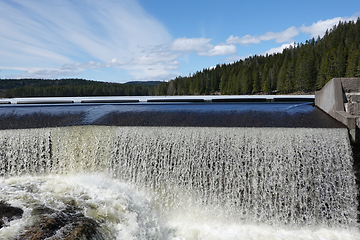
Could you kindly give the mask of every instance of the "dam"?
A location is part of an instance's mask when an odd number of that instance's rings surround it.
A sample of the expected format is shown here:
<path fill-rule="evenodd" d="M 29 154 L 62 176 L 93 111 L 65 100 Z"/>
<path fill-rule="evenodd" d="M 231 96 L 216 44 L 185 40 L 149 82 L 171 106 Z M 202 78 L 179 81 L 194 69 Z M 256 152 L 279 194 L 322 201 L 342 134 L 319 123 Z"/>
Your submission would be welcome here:
<path fill-rule="evenodd" d="M 23 239 L 36 232 L 44 237 L 59 239 L 72 239 L 76 236 L 89 239 L 360 239 L 358 220 L 358 190 L 354 168 L 354 160 L 348 128 L 306 100 L 299 98 L 295 99 L 247 101 L 235 98 L 222 100 L 196 100 L 150 101 L 112 102 L 108 99 L 87 99 L 85 103 L 72 98 L 71 102 L 50 102 L 17 103 L 7 100 L 0 107 L 0 194 L 2 204 L 9 208 L 21 209 L 22 213 L 2 218 L 0 236 L 6 239 Z"/>

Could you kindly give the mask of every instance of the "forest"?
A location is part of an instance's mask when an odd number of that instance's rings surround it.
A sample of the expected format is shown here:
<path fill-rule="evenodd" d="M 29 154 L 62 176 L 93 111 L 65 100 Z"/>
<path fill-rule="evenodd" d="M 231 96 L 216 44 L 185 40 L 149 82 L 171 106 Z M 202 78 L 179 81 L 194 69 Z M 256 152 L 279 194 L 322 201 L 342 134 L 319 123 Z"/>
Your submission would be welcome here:
<path fill-rule="evenodd" d="M 130 96 L 153 95 L 152 93 L 153 86 L 161 82 L 130 82 L 125 84 L 113 83 L 80 79 L 56 79 L 52 80 L 38 79 L 2 79 L 0 82 L 0 98 L 29 97 L 47 97 L 51 96 L 62 97 L 87 96 Z"/>
<path fill-rule="evenodd" d="M 212 69 L 204 69 L 188 77 L 182 77 L 180 76 L 175 79 L 157 86 L 156 94 L 163 95 L 207 94 L 287 94 L 295 92 L 304 93 L 313 92 L 320 89 L 330 80 L 337 77 L 360 77 L 360 20 L 354 22 L 340 22 L 331 29 L 327 30 L 323 38 L 311 39 L 286 49 L 281 53 L 263 56 L 254 56 L 229 64 L 218 65 Z"/>
<path fill-rule="evenodd" d="M 54 80 L 32 79 L 1 79 L 0 84 L 0 97 L 60 96 L 105 96 L 116 95 L 120 96 L 141 95 L 177 95 L 230 94 L 288 94 L 293 93 L 306 94 L 311 93 L 322 88 L 330 79 L 338 77 L 360 77 L 360 18 L 356 21 L 340 22 L 331 29 L 327 30 L 324 36 L 310 39 L 303 43 L 298 43 L 293 47 L 285 49 L 280 53 L 263 56 L 258 54 L 230 64 L 218 64 L 215 68 L 204 69 L 189 76 L 180 76 L 168 81 L 143 83 L 139 82 L 130 82 L 125 84 L 100 82 L 81 79 L 58 79 Z"/>

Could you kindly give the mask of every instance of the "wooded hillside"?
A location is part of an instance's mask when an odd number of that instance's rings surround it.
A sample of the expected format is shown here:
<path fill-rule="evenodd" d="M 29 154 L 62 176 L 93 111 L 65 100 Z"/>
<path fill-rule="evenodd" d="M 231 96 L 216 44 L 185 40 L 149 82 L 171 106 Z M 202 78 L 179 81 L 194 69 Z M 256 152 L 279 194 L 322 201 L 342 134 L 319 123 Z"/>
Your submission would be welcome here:
<path fill-rule="evenodd" d="M 359 63 L 360 55 L 360 22 L 358 18 L 358 22 L 339 22 L 339 24 L 326 32 L 323 38 L 314 39 L 314 38 L 290 48 L 286 49 L 281 53 L 271 55 L 250 57 L 231 64 L 218 65 L 213 69 L 205 69 L 196 73 L 189 77 L 179 77 L 167 83 L 163 83 L 157 87 L 156 94 L 162 95 L 203 94 L 212 94 L 216 93 L 227 94 L 243 94 L 266 93 L 276 92 L 281 93 L 289 93 L 297 91 L 304 92 L 311 92 L 321 88 L 331 79 L 335 77 L 360 77 L 360 67 Z"/>

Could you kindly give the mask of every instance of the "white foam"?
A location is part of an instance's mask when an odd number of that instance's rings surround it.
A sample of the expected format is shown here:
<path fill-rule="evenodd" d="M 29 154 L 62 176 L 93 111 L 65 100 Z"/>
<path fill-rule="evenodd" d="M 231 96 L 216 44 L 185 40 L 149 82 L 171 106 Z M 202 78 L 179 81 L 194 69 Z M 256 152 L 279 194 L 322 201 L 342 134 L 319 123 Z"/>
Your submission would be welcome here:
<path fill-rule="evenodd" d="M 148 195 L 137 190 L 132 186 L 98 174 L 82 174 L 67 176 L 58 175 L 38 177 L 28 177 L 0 178 L 0 184 L 1 188 L 0 193 L 4 200 L 13 205 L 26 209 L 23 219 L 15 220 L 0 230 L 0 237 L 14 237 L 32 222 L 31 209 L 37 206 L 46 206 L 60 210 L 70 203 L 81 209 L 85 216 L 96 219 L 109 239 L 180 239 L 184 240 L 201 239 L 221 239 L 225 240 L 240 239 L 253 239 L 260 240 L 279 239 L 283 240 L 292 239 L 297 240 L 324 239 L 341 240 L 360 239 L 360 231 L 355 228 L 342 229 L 311 226 L 298 228 L 281 226 L 273 226 L 262 224 L 247 224 L 240 221 L 234 221 L 229 218 L 221 211 L 208 209 L 204 211 L 203 207 L 190 204 L 188 208 L 168 210 L 165 216 L 156 212 L 156 205 L 161 205 Z"/>

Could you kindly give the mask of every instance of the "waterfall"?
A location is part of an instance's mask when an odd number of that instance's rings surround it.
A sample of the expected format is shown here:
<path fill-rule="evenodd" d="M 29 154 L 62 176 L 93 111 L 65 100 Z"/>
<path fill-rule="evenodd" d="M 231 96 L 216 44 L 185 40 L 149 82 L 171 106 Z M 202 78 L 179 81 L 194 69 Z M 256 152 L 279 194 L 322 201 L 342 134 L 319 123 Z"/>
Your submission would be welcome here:
<path fill-rule="evenodd" d="M 252 224 L 300 229 L 310 227 L 344 229 L 357 228 L 357 189 L 353 167 L 352 153 L 346 129 L 278 128 L 227 128 L 187 127 L 133 127 L 77 126 L 70 127 L 16 130 L 3 130 L 0 134 L 0 178 L 3 184 L 11 178 L 48 178 L 52 176 L 63 178 L 92 174 L 100 174 L 132 187 L 138 192 L 145 192 L 154 203 L 153 210 L 165 219 L 171 214 L 179 214 L 190 209 L 199 209 L 188 214 L 194 217 L 212 213 L 211 218 L 215 218 L 220 215 L 231 222 L 241 224 Z M 46 180 L 35 180 L 41 182 Z"/>

